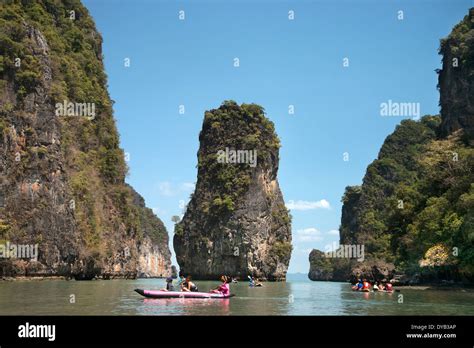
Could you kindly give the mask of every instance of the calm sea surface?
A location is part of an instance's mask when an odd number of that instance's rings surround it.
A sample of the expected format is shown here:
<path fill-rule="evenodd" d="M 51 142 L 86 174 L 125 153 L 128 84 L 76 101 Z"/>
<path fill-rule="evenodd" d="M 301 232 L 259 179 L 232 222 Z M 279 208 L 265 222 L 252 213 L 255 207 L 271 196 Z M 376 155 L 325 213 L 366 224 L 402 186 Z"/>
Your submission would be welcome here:
<path fill-rule="evenodd" d="M 163 279 L 140 279 L 135 280 L 82 281 L 42 280 L 0 281 L 0 315 L 229 315 L 474 315 L 474 294 L 472 290 L 451 291 L 402 289 L 400 293 L 363 293 L 351 292 L 349 283 L 315 282 L 300 280 L 291 280 L 284 283 L 265 283 L 263 288 L 249 288 L 246 282 L 231 285 L 231 290 L 236 296 L 227 300 L 209 299 L 145 299 L 133 291 L 135 288 L 152 289 L 161 289 L 165 283 Z M 220 282 L 196 281 L 201 292 L 214 287 Z M 75 299 L 75 303 L 71 303 L 71 299 Z"/>

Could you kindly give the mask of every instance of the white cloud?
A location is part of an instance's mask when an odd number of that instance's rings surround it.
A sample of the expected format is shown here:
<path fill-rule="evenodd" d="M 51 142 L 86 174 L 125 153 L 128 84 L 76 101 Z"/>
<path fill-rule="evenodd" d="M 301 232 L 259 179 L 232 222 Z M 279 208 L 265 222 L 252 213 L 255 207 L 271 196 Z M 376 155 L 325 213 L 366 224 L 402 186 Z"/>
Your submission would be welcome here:
<path fill-rule="evenodd" d="M 286 203 L 286 207 L 291 210 L 298 210 L 305 211 L 303 210 L 325 209 L 329 209 L 331 208 L 330 204 L 327 200 L 323 199 L 322 200 L 316 201 L 305 201 L 301 200 L 295 201 L 291 200 Z"/>
<path fill-rule="evenodd" d="M 303 229 L 297 230 L 297 240 L 301 241 L 302 242 L 314 242 L 321 241 L 323 238 L 320 231 L 315 228 L 305 228 L 307 229 Z"/>
<path fill-rule="evenodd" d="M 326 233 L 330 235 L 334 235 L 338 236 L 339 234 L 339 230 L 336 230 L 334 229 L 329 231 Z"/>

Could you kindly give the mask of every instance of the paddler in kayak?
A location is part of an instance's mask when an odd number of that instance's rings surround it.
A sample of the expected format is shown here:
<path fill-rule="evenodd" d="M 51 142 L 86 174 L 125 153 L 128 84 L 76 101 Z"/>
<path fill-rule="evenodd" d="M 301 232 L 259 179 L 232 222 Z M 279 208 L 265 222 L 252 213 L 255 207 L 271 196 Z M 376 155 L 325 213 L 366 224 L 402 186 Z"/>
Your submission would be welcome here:
<path fill-rule="evenodd" d="M 261 287 L 264 285 L 262 284 L 258 281 L 258 278 L 255 278 L 251 276 L 248 276 L 249 280 L 249 287 Z"/>
<path fill-rule="evenodd" d="M 178 285 L 177 283 L 178 287 L 180 287 L 181 289 L 182 284 L 185 280 L 185 278 L 181 270 L 179 273 Z"/>
<path fill-rule="evenodd" d="M 174 291 L 174 287 L 172 283 L 173 279 L 172 277 L 167 277 L 166 280 L 166 288 L 160 289 L 160 291 Z"/>
<path fill-rule="evenodd" d="M 181 287 L 181 291 L 188 292 L 197 292 L 199 291 L 197 286 L 191 280 L 191 276 L 187 276 L 185 280 L 182 284 Z"/>
<path fill-rule="evenodd" d="M 385 291 L 388 292 L 393 292 L 393 290 L 392 283 L 388 282 L 387 284 L 386 282 Z"/>
<path fill-rule="evenodd" d="M 352 287 L 352 290 L 355 291 L 361 291 L 363 287 L 363 284 L 361 279 L 359 279 L 356 285 Z"/>
<path fill-rule="evenodd" d="M 220 277 L 222 284 L 216 288 L 210 291 L 212 293 L 217 293 L 226 296 L 230 295 L 230 289 L 229 278 L 226 276 L 224 275 Z"/>
<path fill-rule="evenodd" d="M 363 285 L 361 291 L 368 292 L 370 292 L 370 284 L 365 278 L 363 281 Z"/>

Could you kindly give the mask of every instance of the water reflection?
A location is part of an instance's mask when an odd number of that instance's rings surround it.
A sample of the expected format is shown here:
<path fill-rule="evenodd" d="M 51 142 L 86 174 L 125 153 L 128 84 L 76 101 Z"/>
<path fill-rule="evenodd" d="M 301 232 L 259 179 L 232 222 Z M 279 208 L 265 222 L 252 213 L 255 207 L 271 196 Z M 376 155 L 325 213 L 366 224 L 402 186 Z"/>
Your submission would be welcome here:
<path fill-rule="evenodd" d="M 138 310 L 140 313 L 136 314 L 155 315 L 161 315 L 165 314 L 174 315 L 229 315 L 230 299 L 144 299 Z"/>

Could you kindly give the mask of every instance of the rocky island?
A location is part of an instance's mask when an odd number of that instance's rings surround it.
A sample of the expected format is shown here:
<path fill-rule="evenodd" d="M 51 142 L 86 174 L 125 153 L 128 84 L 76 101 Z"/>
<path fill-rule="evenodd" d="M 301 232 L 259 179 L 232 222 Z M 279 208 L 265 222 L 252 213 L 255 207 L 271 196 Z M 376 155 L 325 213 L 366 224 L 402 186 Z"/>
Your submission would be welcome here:
<path fill-rule="evenodd" d="M 186 274 L 191 274 L 197 279 L 216 279 L 223 274 L 245 278 L 249 275 L 267 280 L 285 280 L 292 250 L 291 241 L 291 220 L 280 190 L 277 178 L 280 142 L 275 132 L 273 123 L 265 116 L 263 107 L 253 104 L 238 104 L 232 101 L 226 101 L 218 108 L 206 112 L 199 138 L 200 146 L 198 153 L 198 175 L 196 187 L 182 220 L 176 224 L 173 243 L 180 269 Z"/>
<path fill-rule="evenodd" d="M 107 91 L 107 83 L 102 54 L 102 40 L 87 10 L 78 0 L 54 3 L 46 1 L 3 3 L 0 7 L 0 240 L 2 255 L 0 259 L 0 276 L 64 276 L 78 279 L 154 277 L 170 275 L 171 266 L 167 232 L 162 222 L 145 206 L 143 198 L 125 183 L 127 168 L 113 116 L 112 102 Z M 32 257 L 9 258 L 13 251 L 28 251 L 30 246 L 38 253 Z"/>
<path fill-rule="evenodd" d="M 413 284 L 445 281 L 470 283 L 474 281 L 474 61 L 474 8 L 468 14 L 441 43 L 440 52 L 443 56 L 443 64 L 439 74 L 439 83 L 441 114 L 436 116 L 424 116 L 420 121 L 404 120 L 386 139 L 376 160 L 368 166 L 362 185 L 347 187 L 344 194 L 340 232 L 340 245 L 365 245 L 365 259 L 360 262 L 352 258 L 327 258 L 325 253 L 316 249 L 311 252 L 309 278 L 313 280 L 347 281 L 360 277 L 379 280 L 392 279 L 401 284 Z"/>

